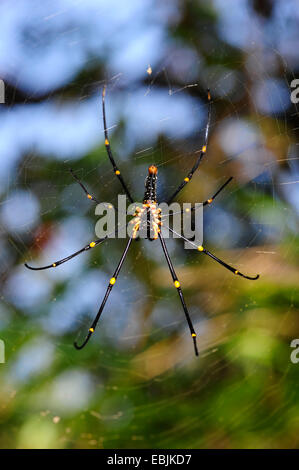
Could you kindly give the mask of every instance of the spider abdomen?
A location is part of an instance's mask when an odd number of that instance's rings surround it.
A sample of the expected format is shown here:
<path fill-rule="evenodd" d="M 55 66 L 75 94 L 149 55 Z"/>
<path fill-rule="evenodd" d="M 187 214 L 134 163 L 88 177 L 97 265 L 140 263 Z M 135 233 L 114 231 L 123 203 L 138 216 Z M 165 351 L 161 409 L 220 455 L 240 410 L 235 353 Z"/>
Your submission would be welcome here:
<path fill-rule="evenodd" d="M 145 191 L 143 201 L 143 203 L 156 203 L 157 199 L 156 189 L 157 187 L 157 173 L 158 171 L 156 166 L 155 165 L 151 165 L 148 169 L 148 174 L 145 180 Z"/>

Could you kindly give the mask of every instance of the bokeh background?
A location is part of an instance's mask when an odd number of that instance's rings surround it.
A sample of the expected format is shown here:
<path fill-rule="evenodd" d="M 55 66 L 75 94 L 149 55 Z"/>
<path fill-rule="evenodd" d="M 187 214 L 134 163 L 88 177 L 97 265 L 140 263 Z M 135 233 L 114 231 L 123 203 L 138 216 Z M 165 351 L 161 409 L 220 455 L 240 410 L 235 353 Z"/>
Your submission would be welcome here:
<path fill-rule="evenodd" d="M 0 106 L 0 263 L 1 281 L 0 338 L 5 341 L 6 363 L 0 365 L 0 448 L 293 448 L 299 446 L 299 364 L 292 364 L 290 342 L 299 335 L 298 288 L 298 222 L 299 192 L 298 139 L 299 123 L 296 105 L 290 101 L 291 82 L 299 73 L 299 9 L 298 0 L 279 1 L 122 0 L 2 0 L 0 7 L 0 76 L 6 85 L 6 102 Z M 178 198 L 182 202 L 199 202 L 207 198 L 231 175 L 235 179 L 211 206 L 204 210 L 204 243 L 208 248 L 245 273 L 262 275 L 256 282 L 238 278 L 198 252 L 185 249 L 181 240 L 168 240 L 168 247 L 182 284 L 199 339 L 200 358 L 195 358 L 186 323 L 158 241 L 134 243 L 94 335 L 87 348 L 79 352 L 73 348 L 74 339 L 81 340 L 98 308 L 111 275 L 124 248 L 125 240 L 111 240 L 54 270 L 35 272 L 24 269 L 25 260 L 36 266 L 50 263 L 73 252 L 95 239 L 95 209 L 68 172 L 70 166 L 100 200 L 115 203 L 121 190 L 105 153 L 100 98 L 103 83 L 107 83 L 107 116 L 112 146 L 122 172 L 137 201 L 142 197 L 147 166 L 152 163 L 159 165 L 159 196 L 162 200 L 174 190 L 196 159 L 196 151 L 201 148 L 207 115 L 206 88 L 210 86 L 214 102 L 208 154 L 193 179 Z"/>

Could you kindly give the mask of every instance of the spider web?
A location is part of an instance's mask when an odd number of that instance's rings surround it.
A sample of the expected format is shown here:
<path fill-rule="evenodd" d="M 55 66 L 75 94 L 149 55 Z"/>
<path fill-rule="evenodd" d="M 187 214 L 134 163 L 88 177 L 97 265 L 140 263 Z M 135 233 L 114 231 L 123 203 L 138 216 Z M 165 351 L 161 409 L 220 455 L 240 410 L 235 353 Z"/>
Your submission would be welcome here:
<path fill-rule="evenodd" d="M 1 241 L 2 275 L 1 338 L 5 339 L 7 363 L 2 367 L 0 392 L 5 408 L 3 423 L 12 431 L 2 438 L 1 447 L 197 447 L 296 447 L 297 392 L 290 392 L 296 383 L 295 366 L 289 360 L 289 342 L 298 335 L 296 311 L 298 277 L 295 261 L 298 212 L 298 153 L 295 138 L 298 127 L 297 106 L 287 102 L 294 60 L 274 43 L 268 44 L 261 38 L 248 47 L 248 37 L 239 46 L 243 54 L 229 52 L 223 41 L 235 47 L 235 37 L 227 37 L 227 18 L 219 2 L 213 2 L 219 18 L 218 42 L 205 31 L 202 51 L 191 32 L 186 42 L 170 37 L 169 28 L 178 33 L 190 11 L 171 4 L 157 8 L 157 2 L 147 1 L 140 7 L 133 1 L 127 13 L 89 1 L 86 15 L 80 2 L 46 2 L 33 15 L 36 25 L 32 32 L 21 8 L 16 22 L 24 23 L 21 56 L 36 53 L 34 74 L 16 60 L 20 72 L 16 72 L 4 55 L 9 104 L 2 111 L 2 156 L 2 167 Z M 95 315 L 124 247 L 125 240 L 110 240 L 54 270 L 38 272 L 25 271 L 23 261 L 39 266 L 60 259 L 94 240 L 95 209 L 68 172 L 70 166 L 98 199 L 116 204 L 121 189 L 104 151 L 101 115 L 100 88 L 107 83 L 106 110 L 112 148 L 123 176 L 137 201 L 142 199 L 148 164 L 159 166 L 158 196 L 161 201 L 172 193 L 190 170 L 203 143 L 207 114 L 206 87 L 212 90 L 213 108 L 208 151 L 196 174 L 177 199 L 181 202 L 199 202 L 209 198 L 230 175 L 235 179 L 204 213 L 204 245 L 244 273 L 262 275 L 256 283 L 237 278 L 213 261 L 192 250 L 185 250 L 182 240 L 167 240 L 167 247 L 180 280 L 199 341 L 200 359 L 193 358 L 192 341 L 159 242 L 137 241 L 131 249 L 90 344 L 79 354 L 73 349 L 72 341 L 83 337 Z M 51 68 L 51 50 L 42 58 L 50 43 L 62 50 L 57 66 L 71 49 L 72 53 L 66 73 L 40 73 Z M 139 14 L 135 38 L 129 35 L 127 21 Z M 123 34 L 128 34 L 128 46 L 117 52 Z M 100 34 L 96 35 L 100 16 L 107 19 Z M 204 8 L 204 32 L 209 21 L 209 13 Z M 284 25 L 273 21 L 276 33 L 283 31 Z M 142 36 L 142 47 L 135 44 L 137 35 Z M 261 20 L 256 16 L 253 23 L 257 29 Z M 54 33 L 55 41 L 45 41 Z"/>

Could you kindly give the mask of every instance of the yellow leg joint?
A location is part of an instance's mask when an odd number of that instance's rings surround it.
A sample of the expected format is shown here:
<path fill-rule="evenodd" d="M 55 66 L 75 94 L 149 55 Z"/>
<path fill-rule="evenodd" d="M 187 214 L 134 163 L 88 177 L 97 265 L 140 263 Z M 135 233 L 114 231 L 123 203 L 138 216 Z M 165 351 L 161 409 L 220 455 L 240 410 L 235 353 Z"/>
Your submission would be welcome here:
<path fill-rule="evenodd" d="M 204 247 L 201 245 L 197 247 L 198 251 L 202 251 L 200 252 L 204 251 Z"/>
<path fill-rule="evenodd" d="M 202 148 L 202 152 L 205 153 L 207 148 L 206 148 L 205 144 Z"/>
<path fill-rule="evenodd" d="M 180 282 L 177 280 L 174 281 L 174 286 L 177 288 L 181 287 L 180 286 Z"/>
<path fill-rule="evenodd" d="M 192 333 L 192 337 L 196 337 L 197 336 L 196 333 Z"/>
<path fill-rule="evenodd" d="M 238 274 L 239 272 L 240 271 L 236 270 L 235 269 L 234 274 Z"/>
<path fill-rule="evenodd" d="M 214 198 L 211 198 L 206 201 L 210 204 L 211 202 L 212 204 L 213 199 Z"/>
<path fill-rule="evenodd" d="M 191 180 L 189 179 L 191 178 L 188 177 L 184 178 L 185 183 L 186 182 L 189 182 Z"/>
<path fill-rule="evenodd" d="M 116 281 L 116 278 L 114 277 L 113 276 L 110 280 L 110 285 L 114 285 Z"/>
<path fill-rule="evenodd" d="M 87 198 L 90 199 L 92 199 L 92 196 L 89 194 L 87 194 Z"/>
<path fill-rule="evenodd" d="M 107 139 L 105 139 L 105 145 L 108 146 L 109 144 L 109 140 Z"/>
<path fill-rule="evenodd" d="M 89 332 L 93 333 L 94 332 L 94 328 L 90 328 L 89 331 Z"/>
<path fill-rule="evenodd" d="M 97 244 L 94 242 L 92 242 L 88 245 L 92 248 Z"/>
<path fill-rule="evenodd" d="M 56 263 L 53 263 L 52 266 L 55 267 L 56 267 Z"/>
<path fill-rule="evenodd" d="M 116 170 L 115 173 L 116 175 L 120 175 L 120 171 L 118 170 Z"/>

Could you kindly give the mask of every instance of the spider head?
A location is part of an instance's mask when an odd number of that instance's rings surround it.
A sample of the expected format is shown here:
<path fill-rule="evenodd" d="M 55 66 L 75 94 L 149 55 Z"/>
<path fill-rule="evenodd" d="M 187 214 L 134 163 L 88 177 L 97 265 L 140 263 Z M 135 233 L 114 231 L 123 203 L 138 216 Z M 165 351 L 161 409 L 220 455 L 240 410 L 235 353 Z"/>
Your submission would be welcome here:
<path fill-rule="evenodd" d="M 156 166 L 154 165 L 150 165 L 148 169 L 149 175 L 157 175 L 158 170 Z"/>

